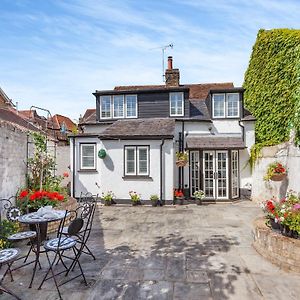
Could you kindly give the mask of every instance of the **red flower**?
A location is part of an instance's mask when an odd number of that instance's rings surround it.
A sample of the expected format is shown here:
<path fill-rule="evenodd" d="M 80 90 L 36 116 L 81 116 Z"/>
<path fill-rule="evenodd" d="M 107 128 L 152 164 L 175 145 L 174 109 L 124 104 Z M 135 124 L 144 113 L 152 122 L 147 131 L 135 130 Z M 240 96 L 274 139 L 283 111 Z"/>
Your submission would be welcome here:
<path fill-rule="evenodd" d="M 69 176 L 68 172 L 64 172 L 63 175 L 63 177 L 67 177 L 65 178 L 69 177 Z"/>
<path fill-rule="evenodd" d="M 30 196 L 30 200 L 32 201 L 36 200 L 36 196 L 35 193 Z"/>
<path fill-rule="evenodd" d="M 20 192 L 19 198 L 23 198 L 27 196 L 28 195 L 28 191 L 26 190 L 24 190 Z"/>

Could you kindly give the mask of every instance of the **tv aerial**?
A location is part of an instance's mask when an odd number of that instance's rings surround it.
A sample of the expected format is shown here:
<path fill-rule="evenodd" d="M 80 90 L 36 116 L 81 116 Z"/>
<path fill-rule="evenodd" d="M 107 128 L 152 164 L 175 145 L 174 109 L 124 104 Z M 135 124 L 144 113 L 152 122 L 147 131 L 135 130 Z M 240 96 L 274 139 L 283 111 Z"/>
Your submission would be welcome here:
<path fill-rule="evenodd" d="M 173 49 L 174 45 L 175 44 L 171 43 L 167 45 L 160 47 L 150 49 L 152 50 L 157 49 L 161 49 L 162 53 L 162 74 L 163 82 L 165 82 L 165 73 L 164 75 L 165 71 L 165 52 L 168 48 Z"/>

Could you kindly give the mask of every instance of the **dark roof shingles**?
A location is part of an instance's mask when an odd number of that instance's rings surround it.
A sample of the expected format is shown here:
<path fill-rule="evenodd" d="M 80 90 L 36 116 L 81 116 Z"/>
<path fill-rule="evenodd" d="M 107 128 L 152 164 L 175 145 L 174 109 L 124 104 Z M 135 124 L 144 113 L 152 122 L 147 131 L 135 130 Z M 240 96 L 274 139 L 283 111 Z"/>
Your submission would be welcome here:
<path fill-rule="evenodd" d="M 245 144 L 242 138 L 240 137 L 227 136 L 209 135 L 203 135 L 201 136 L 189 136 L 186 138 L 187 146 L 188 148 L 209 149 L 241 149 L 245 148 Z"/>

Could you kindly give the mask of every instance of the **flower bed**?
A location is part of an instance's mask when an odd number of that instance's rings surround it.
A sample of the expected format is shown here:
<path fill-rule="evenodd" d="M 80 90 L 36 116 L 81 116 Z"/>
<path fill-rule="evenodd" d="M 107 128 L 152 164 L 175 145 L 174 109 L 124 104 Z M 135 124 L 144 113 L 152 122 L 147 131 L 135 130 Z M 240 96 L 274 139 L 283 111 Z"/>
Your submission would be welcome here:
<path fill-rule="evenodd" d="M 289 271 L 292 271 L 300 273 L 300 240 L 296 239 L 292 239 L 288 237 L 284 236 L 267 226 L 265 218 L 260 218 L 255 220 L 254 225 L 254 239 L 253 246 L 259 254 L 282 269 Z"/>

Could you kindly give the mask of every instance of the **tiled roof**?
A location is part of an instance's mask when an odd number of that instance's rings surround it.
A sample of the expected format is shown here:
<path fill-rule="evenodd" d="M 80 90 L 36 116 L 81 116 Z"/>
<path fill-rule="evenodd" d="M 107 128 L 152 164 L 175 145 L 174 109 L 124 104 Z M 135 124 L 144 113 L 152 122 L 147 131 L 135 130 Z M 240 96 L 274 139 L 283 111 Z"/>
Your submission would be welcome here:
<path fill-rule="evenodd" d="M 16 124 L 20 126 L 26 130 L 38 131 L 40 130 L 22 117 L 15 111 L 10 109 L 6 109 L 0 108 L 0 119 L 8 122 Z"/>
<path fill-rule="evenodd" d="M 80 121 L 80 124 L 87 124 L 96 123 L 96 109 L 87 109 L 84 115 Z"/>
<path fill-rule="evenodd" d="M 173 138 L 174 134 L 175 126 L 175 120 L 167 118 L 153 118 L 149 119 L 119 120 L 117 121 L 106 129 L 99 135 L 102 139 L 125 138 L 130 138 L 134 139 L 140 137 L 144 138 L 159 137 L 166 137 Z"/>
<path fill-rule="evenodd" d="M 206 120 L 210 120 L 210 117 L 208 109 L 206 105 L 205 101 L 194 100 L 190 100 L 190 118 L 193 119 Z"/>
<path fill-rule="evenodd" d="M 205 149 L 241 149 L 245 148 L 244 140 L 240 137 L 227 136 L 213 135 L 200 135 L 198 136 L 189 136 L 186 138 L 187 146 L 188 148 Z"/>
<path fill-rule="evenodd" d="M 69 118 L 65 116 L 57 114 L 56 113 L 53 117 L 53 121 L 56 126 L 58 125 L 58 128 L 61 128 L 63 123 L 65 124 L 66 128 L 68 131 L 72 131 L 76 126 L 74 122 Z"/>
<path fill-rule="evenodd" d="M 190 99 L 199 100 L 205 100 L 207 97 L 210 90 L 215 89 L 229 89 L 234 87 L 234 86 L 232 82 L 228 82 L 226 83 L 216 83 L 194 84 L 188 84 L 180 85 L 180 87 L 185 88 L 189 88 L 189 97 Z M 138 86 L 116 86 L 115 89 L 117 91 L 138 91 L 156 89 L 164 89 L 168 90 L 170 88 L 163 85 L 142 85 Z"/>

